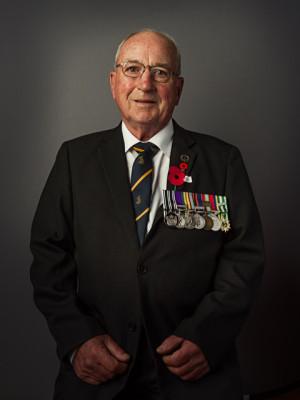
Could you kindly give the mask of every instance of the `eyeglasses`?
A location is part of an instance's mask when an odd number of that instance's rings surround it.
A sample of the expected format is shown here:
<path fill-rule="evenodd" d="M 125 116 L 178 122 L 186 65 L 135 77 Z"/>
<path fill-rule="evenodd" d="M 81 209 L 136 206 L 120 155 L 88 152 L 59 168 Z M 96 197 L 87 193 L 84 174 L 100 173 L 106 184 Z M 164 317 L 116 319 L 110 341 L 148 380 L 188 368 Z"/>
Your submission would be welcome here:
<path fill-rule="evenodd" d="M 149 67 L 150 69 L 151 78 L 156 82 L 161 83 L 166 83 L 170 80 L 173 75 L 177 75 L 171 69 L 164 67 L 156 66 L 146 66 L 137 62 L 128 61 L 118 64 L 114 67 L 122 67 L 122 71 L 124 75 L 133 78 L 137 78 L 142 76 L 146 69 Z"/>

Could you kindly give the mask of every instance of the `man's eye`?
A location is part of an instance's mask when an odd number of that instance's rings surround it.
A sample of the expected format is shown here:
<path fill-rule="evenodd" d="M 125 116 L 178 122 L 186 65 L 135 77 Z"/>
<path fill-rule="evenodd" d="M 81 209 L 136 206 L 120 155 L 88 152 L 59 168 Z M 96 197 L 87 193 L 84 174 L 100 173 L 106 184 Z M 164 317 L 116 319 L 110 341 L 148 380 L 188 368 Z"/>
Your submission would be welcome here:
<path fill-rule="evenodd" d="M 163 69 L 155 68 L 157 69 L 153 69 L 153 71 L 152 71 L 154 75 L 162 77 L 164 77 L 168 75 L 168 71 Z"/>
<path fill-rule="evenodd" d="M 141 69 L 139 66 L 127 66 L 126 68 L 126 72 L 133 73 L 139 73 Z"/>

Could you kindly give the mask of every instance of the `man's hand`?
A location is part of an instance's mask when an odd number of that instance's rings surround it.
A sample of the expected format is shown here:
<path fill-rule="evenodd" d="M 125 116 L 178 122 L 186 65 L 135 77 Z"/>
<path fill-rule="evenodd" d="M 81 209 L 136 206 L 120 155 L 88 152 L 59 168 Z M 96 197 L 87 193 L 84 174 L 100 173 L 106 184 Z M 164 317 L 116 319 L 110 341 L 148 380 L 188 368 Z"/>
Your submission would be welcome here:
<path fill-rule="evenodd" d="M 178 336 L 173 335 L 165 339 L 161 345 L 157 349 L 157 354 L 162 355 L 162 359 L 170 371 L 185 381 L 195 381 L 203 377 L 210 371 L 210 367 L 202 350 L 194 343 Z"/>
<path fill-rule="evenodd" d="M 98 385 L 107 381 L 113 378 L 118 374 L 124 373 L 127 369 L 130 359 L 130 355 L 125 352 L 109 335 L 99 335 L 83 343 L 77 350 L 73 359 L 72 365 L 78 377 L 87 383 L 94 385 Z"/>

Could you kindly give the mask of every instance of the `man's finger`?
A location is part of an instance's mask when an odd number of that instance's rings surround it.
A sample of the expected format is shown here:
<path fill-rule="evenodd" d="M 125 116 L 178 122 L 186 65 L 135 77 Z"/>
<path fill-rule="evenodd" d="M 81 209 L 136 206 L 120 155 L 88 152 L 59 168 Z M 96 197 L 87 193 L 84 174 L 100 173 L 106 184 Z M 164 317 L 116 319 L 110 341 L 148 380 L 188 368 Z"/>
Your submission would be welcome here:
<path fill-rule="evenodd" d="M 190 359 L 190 354 L 185 351 L 182 347 L 170 355 L 163 356 L 162 358 L 165 364 L 169 366 L 179 367 L 187 363 Z"/>
<path fill-rule="evenodd" d="M 92 368 L 92 370 L 91 374 L 96 378 L 101 379 L 103 378 L 107 380 L 112 379 L 115 375 L 115 373 L 107 369 L 104 365 L 98 364 Z"/>
<path fill-rule="evenodd" d="M 210 367 L 206 365 L 199 365 L 195 366 L 191 363 L 188 363 L 180 367 L 175 367 L 169 366 L 167 365 L 168 370 L 183 380 L 190 381 L 194 381 L 199 379 L 206 375 L 206 374 L 210 372 Z"/>
<path fill-rule="evenodd" d="M 113 356 L 119 361 L 125 363 L 129 362 L 130 360 L 130 355 L 124 351 L 124 349 L 119 346 L 110 336 L 106 336 L 104 342 L 108 350 L 111 354 Z"/>
<path fill-rule="evenodd" d="M 190 363 L 187 363 L 179 367 L 175 367 L 173 366 L 167 365 L 167 367 L 169 370 L 169 371 L 178 376 L 184 376 L 194 371 L 195 367 Z"/>
<path fill-rule="evenodd" d="M 97 363 L 92 366 L 97 368 L 95 369 L 98 371 L 106 378 L 111 379 L 117 374 L 125 372 L 127 368 L 127 363 L 118 360 L 114 354 L 109 349 L 117 349 L 117 352 L 125 354 L 122 358 L 130 359 L 129 355 L 125 353 L 123 349 L 121 349 L 111 337 L 108 336 L 104 338 L 103 343 L 99 349 L 98 359 Z"/>
<path fill-rule="evenodd" d="M 91 377 L 85 377 L 85 378 L 78 376 L 81 380 L 91 385 L 96 386 L 100 385 L 103 382 L 98 381 L 98 380 Z"/>
<path fill-rule="evenodd" d="M 210 372 L 210 368 L 211 367 L 207 366 L 204 368 L 200 367 L 195 369 L 184 375 L 179 376 L 182 380 L 189 381 L 195 381 L 202 378 Z"/>
<path fill-rule="evenodd" d="M 171 335 L 163 341 L 161 345 L 156 349 L 158 354 L 162 355 L 166 355 L 169 354 L 180 347 L 184 341 L 184 339 L 180 337 L 173 335 Z"/>
<path fill-rule="evenodd" d="M 75 372 L 78 377 L 85 382 L 94 385 L 98 385 L 107 381 L 108 377 L 103 376 L 100 372 L 101 371 L 96 371 L 94 367 L 89 369 L 85 368 L 76 368 Z"/>

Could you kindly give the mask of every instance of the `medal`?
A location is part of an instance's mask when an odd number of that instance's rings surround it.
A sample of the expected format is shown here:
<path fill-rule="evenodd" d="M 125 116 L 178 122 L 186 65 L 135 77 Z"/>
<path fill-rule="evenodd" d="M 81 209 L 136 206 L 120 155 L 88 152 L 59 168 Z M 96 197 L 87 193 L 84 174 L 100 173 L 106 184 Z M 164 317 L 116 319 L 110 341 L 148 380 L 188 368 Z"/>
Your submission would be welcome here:
<path fill-rule="evenodd" d="M 177 213 L 172 212 L 168 212 L 168 213 L 165 217 L 165 222 L 168 226 L 172 227 L 176 227 L 178 222 L 178 218 L 176 214 Z"/>
<path fill-rule="evenodd" d="M 185 227 L 188 229 L 194 229 L 195 227 L 195 225 L 193 215 L 192 215 L 189 213 L 185 215 Z"/>
<path fill-rule="evenodd" d="M 222 219 L 221 222 L 221 230 L 226 233 L 227 232 L 228 232 L 231 227 L 230 228 L 230 223 L 228 219 L 226 218 L 224 219 Z"/>
<path fill-rule="evenodd" d="M 210 218 L 211 218 L 213 222 L 213 226 L 212 229 L 213 231 L 217 231 L 221 229 L 221 222 L 215 214 L 210 214 Z"/>
<path fill-rule="evenodd" d="M 198 213 L 197 213 L 193 215 L 194 223 L 196 229 L 203 229 L 205 225 L 205 223 L 206 223 L 204 218 Z"/>
<path fill-rule="evenodd" d="M 213 225 L 213 221 L 212 218 L 205 214 L 203 217 L 205 221 L 205 225 L 203 229 L 206 230 L 212 230 Z"/>
<path fill-rule="evenodd" d="M 185 218 L 184 214 L 180 213 L 177 216 L 177 228 L 181 229 L 185 227 Z"/>
<path fill-rule="evenodd" d="M 228 217 L 228 212 L 227 201 L 226 196 L 213 196 L 215 197 L 216 205 L 217 210 L 219 211 L 218 218 L 221 224 L 221 230 L 226 233 L 227 232 L 228 232 L 231 227 L 230 228 L 230 223 Z"/>

